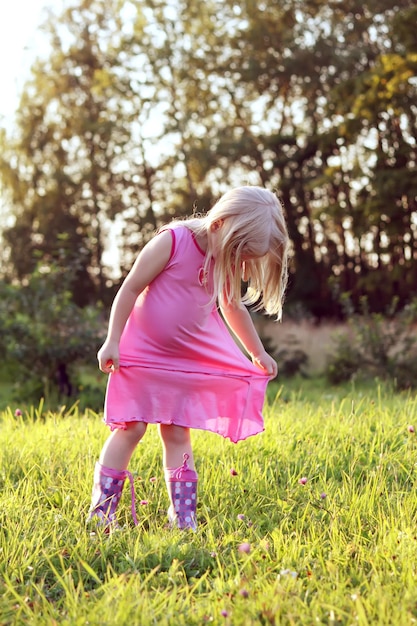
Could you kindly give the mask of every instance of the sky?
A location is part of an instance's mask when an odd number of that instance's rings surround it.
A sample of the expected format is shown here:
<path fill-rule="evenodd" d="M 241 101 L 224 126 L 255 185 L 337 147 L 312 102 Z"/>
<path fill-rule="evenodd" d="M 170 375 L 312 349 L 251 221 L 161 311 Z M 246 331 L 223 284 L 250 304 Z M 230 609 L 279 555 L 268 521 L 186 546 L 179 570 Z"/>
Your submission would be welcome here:
<path fill-rule="evenodd" d="M 43 8 L 54 4 L 53 0 L 13 0 L 9 2 L 5 0 L 0 0 L 0 118 L 11 120 L 18 105 L 18 94 L 25 80 L 28 76 L 31 63 L 37 55 L 41 38 L 38 27 L 43 20 Z"/>

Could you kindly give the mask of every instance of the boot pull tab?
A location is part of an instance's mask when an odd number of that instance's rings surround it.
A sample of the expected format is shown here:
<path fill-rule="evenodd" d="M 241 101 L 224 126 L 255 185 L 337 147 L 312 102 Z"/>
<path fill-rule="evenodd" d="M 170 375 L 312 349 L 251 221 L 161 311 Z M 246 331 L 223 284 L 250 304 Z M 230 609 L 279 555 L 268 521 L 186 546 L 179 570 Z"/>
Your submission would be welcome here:
<path fill-rule="evenodd" d="M 184 453 L 183 458 L 183 464 L 177 469 L 176 474 L 176 478 L 181 479 L 183 472 L 185 472 L 189 470 L 189 467 L 187 463 L 189 456 L 187 453 Z"/>
<path fill-rule="evenodd" d="M 176 480 L 181 480 L 183 473 L 189 471 L 190 469 L 187 463 L 188 458 L 189 460 L 189 455 L 186 453 L 184 453 L 183 458 L 183 464 L 180 466 L 176 468 L 167 468 L 167 472 L 169 472 L 169 476 L 171 481 Z"/>

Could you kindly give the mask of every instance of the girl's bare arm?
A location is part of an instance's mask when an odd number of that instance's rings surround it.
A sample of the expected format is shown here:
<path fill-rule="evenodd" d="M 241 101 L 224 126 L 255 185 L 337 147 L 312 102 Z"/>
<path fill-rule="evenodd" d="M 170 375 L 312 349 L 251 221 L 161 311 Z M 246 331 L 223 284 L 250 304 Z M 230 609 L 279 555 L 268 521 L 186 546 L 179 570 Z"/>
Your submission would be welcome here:
<path fill-rule="evenodd" d="M 137 258 L 132 268 L 124 281 L 113 302 L 110 315 L 107 337 L 97 356 L 100 369 L 106 373 L 119 369 L 119 341 L 128 318 L 138 296 L 156 277 L 165 267 L 170 257 L 172 248 L 172 236 L 170 232 L 163 232 L 148 243 L 143 249 Z"/>
<path fill-rule="evenodd" d="M 250 355 L 254 364 L 261 368 L 264 372 L 270 376 L 277 376 L 277 365 L 274 359 L 266 352 L 254 326 L 252 319 L 248 311 L 244 305 L 240 303 L 233 305 L 221 305 L 221 311 L 227 324 L 234 334 L 239 340 Z"/>

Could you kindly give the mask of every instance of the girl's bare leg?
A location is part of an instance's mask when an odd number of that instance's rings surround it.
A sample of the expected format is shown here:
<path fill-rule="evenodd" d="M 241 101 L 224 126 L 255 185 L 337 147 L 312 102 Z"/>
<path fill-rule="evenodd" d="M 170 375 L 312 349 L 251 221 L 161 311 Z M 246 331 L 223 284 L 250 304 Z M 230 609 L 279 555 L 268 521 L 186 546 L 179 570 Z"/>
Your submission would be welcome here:
<path fill-rule="evenodd" d="M 193 470 L 195 469 L 194 461 L 191 443 L 190 430 L 189 428 L 173 425 L 167 425 L 161 424 L 159 427 L 159 433 L 162 441 L 163 453 L 163 464 L 164 468 L 176 468 L 182 465 L 184 461 L 184 454 L 188 455 L 187 463 L 189 468 Z"/>
<path fill-rule="evenodd" d="M 112 432 L 103 446 L 99 459 L 101 465 L 117 470 L 123 470 L 127 469 L 131 457 L 137 445 L 145 434 L 146 430 L 147 424 L 142 422 L 131 422 L 126 425 L 126 430 L 118 429 Z"/>

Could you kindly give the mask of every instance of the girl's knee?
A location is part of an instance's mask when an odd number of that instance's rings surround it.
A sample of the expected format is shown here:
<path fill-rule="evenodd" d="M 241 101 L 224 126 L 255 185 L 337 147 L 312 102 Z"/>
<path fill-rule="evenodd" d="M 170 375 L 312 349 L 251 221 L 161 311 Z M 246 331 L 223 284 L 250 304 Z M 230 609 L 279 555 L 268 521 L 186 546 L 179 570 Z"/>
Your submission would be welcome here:
<path fill-rule="evenodd" d="M 126 424 L 126 430 L 122 432 L 124 432 L 127 436 L 133 440 L 140 441 L 145 433 L 147 428 L 147 424 L 143 422 L 136 421 L 134 422 L 130 422 Z"/>
<path fill-rule="evenodd" d="M 180 445 L 184 445 L 188 443 L 190 439 L 190 432 L 189 428 L 174 425 L 170 425 L 160 424 L 160 433 L 161 437 L 165 443 Z"/>

